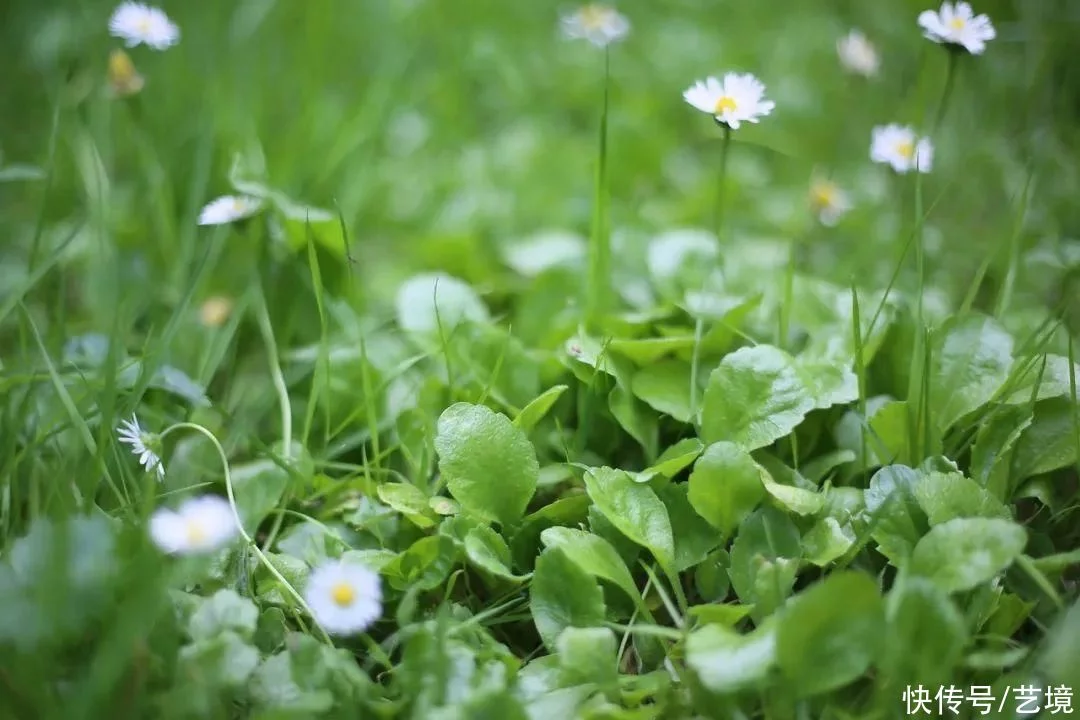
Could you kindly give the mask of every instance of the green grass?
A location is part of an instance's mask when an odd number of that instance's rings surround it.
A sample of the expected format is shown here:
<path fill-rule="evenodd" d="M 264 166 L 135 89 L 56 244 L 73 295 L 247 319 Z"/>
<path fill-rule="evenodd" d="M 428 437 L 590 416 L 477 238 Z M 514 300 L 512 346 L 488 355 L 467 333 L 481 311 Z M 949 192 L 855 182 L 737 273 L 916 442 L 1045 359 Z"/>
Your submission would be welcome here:
<path fill-rule="evenodd" d="M 577 718 L 902 718 L 907 689 L 969 688 L 989 685 L 996 702 L 1022 685 L 1080 690 L 1077 505 L 1080 432 L 1076 377 L 1077 90 L 1071 43 L 1080 20 L 1067 0 L 979 0 L 999 31 L 984 56 L 955 58 L 920 36 L 917 3 L 619 3 L 633 30 L 607 51 L 558 38 L 559 6 L 545 3 L 193 3 L 164 6 L 183 34 L 169 50 L 128 49 L 146 87 L 127 99 L 106 93 L 111 3 L 83 0 L 54 6 L 19 1 L 0 8 L 5 53 L 0 132 L 0 718 L 572 717 Z M 693 81 L 732 70 L 759 76 L 777 110 L 730 135 L 680 97 Z M 225 498 L 232 538 L 213 553 L 167 556 L 153 543 L 152 518 L 202 494 Z M 312 578 L 339 559 L 380 582 L 380 617 L 361 632 L 334 632 Z M 871 128 L 891 122 L 914 125 L 936 144 L 932 173 L 899 175 L 869 161 Z M 881 75 L 868 81 L 841 71 L 834 43 L 852 27 L 862 28 L 882 53 Z M 812 176 L 827 176 L 851 194 L 854 206 L 834 228 L 819 224 L 806 199 Z M 263 196 L 264 209 L 241 223 L 197 226 L 204 204 L 229 192 Z M 165 480 L 143 470 L 116 432 L 134 414 L 165 461 Z M 542 237 L 563 237 L 569 254 L 510 255 Z M 697 244 L 681 263 L 656 242 Z M 209 323 L 207 302 L 223 297 L 231 312 Z"/>

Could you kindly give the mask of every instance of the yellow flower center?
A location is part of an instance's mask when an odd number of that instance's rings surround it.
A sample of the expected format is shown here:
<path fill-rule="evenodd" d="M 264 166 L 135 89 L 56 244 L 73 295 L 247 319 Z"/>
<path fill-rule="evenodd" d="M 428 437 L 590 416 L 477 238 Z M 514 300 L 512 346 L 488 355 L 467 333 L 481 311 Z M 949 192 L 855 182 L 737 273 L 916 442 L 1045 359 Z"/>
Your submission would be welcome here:
<path fill-rule="evenodd" d="M 829 182 L 819 182 L 812 187 L 811 192 L 811 198 L 813 203 L 819 207 L 826 207 L 830 206 L 834 203 L 837 192 L 836 186 Z"/>
<path fill-rule="evenodd" d="M 719 98 L 716 102 L 714 110 L 714 115 L 721 115 L 727 111 L 734 111 L 737 109 L 737 105 L 734 99 L 730 96 L 724 95 Z"/>
<path fill-rule="evenodd" d="M 580 20 L 585 27 L 591 30 L 597 30 L 602 29 L 608 19 L 609 11 L 606 7 L 595 4 L 583 6 L 580 12 Z"/>
<path fill-rule="evenodd" d="M 951 28 L 956 31 L 963 30 L 966 24 L 965 20 L 962 17 L 954 16 L 951 20 L 949 24 Z"/>
<path fill-rule="evenodd" d="M 147 17 L 143 17 L 135 22 L 136 28 L 143 36 L 148 35 L 152 28 L 151 20 Z"/>
<path fill-rule="evenodd" d="M 896 151 L 899 155 L 910 160 L 914 155 L 915 149 L 914 143 L 909 141 L 904 141 L 897 144 Z"/>
<path fill-rule="evenodd" d="M 191 547 L 199 547 L 205 544 L 208 538 L 208 534 L 202 524 L 194 520 L 189 520 L 187 524 L 187 538 L 188 542 Z"/>
<path fill-rule="evenodd" d="M 330 595 L 333 602 L 340 607 L 344 608 L 350 606 L 355 599 L 356 594 L 354 588 L 346 582 L 340 582 L 331 587 Z"/>

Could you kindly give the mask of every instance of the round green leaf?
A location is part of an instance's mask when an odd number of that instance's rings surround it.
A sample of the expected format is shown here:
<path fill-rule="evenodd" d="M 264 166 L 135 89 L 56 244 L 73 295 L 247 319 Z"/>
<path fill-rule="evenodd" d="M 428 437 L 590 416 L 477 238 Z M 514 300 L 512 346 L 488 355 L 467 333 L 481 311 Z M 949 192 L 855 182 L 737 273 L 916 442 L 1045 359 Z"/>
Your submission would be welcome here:
<path fill-rule="evenodd" d="M 650 551 L 664 567 L 672 566 L 675 558 L 673 533 L 666 507 L 649 486 L 636 483 L 623 471 L 603 467 L 591 469 L 585 475 L 586 488 L 591 499 L 600 512 L 626 537 Z"/>
<path fill-rule="evenodd" d="M 991 579 L 1008 568 L 1023 551 L 1028 539 L 1025 529 L 1013 521 L 989 518 L 958 518 L 935 526 L 916 544 L 910 560 L 911 571 L 915 574 L 927 577 L 947 592 L 965 591 Z"/>
<path fill-rule="evenodd" d="M 706 442 L 731 441 L 749 451 L 764 447 L 789 434 L 816 405 L 814 397 L 801 378 L 792 358 L 780 349 L 765 345 L 742 348 L 726 356 L 710 376 L 703 400 L 701 423 L 701 436 Z"/>
<path fill-rule="evenodd" d="M 779 667 L 791 690 L 801 696 L 818 695 L 846 685 L 861 676 L 877 658 L 882 648 L 881 630 L 885 620 L 884 605 L 877 586 L 869 576 L 858 572 L 846 571 L 832 575 L 795 598 L 780 617 L 777 633 L 777 655 Z"/>
<path fill-rule="evenodd" d="M 731 535 L 738 526 L 757 506 L 766 495 L 763 479 L 767 473 L 753 459 L 748 452 L 729 442 L 718 442 L 709 446 L 696 462 L 689 478 L 689 500 L 695 511 L 711 524 L 726 535 Z"/>
<path fill-rule="evenodd" d="M 568 627 L 585 627 L 600 626 L 604 623 L 606 610 L 601 589 L 596 581 L 567 556 L 562 549 L 553 547 L 548 549 L 538 558 L 530 588 L 530 610 L 540 637 L 549 649 L 556 650 L 559 636 Z"/>
<path fill-rule="evenodd" d="M 514 426 L 506 416 L 479 405 L 459 403 L 446 409 L 438 420 L 435 447 L 439 457 L 439 469 L 451 494 L 465 510 L 487 520 L 511 526 L 521 519 L 535 491 L 539 476 L 539 466 L 534 449 L 523 431 Z"/>
<path fill-rule="evenodd" d="M 764 681 L 775 662 L 776 652 L 776 636 L 771 624 L 746 635 L 742 635 L 719 624 L 707 624 L 689 635 L 686 647 L 686 661 L 703 685 L 713 692 L 728 693 L 757 685 Z"/>

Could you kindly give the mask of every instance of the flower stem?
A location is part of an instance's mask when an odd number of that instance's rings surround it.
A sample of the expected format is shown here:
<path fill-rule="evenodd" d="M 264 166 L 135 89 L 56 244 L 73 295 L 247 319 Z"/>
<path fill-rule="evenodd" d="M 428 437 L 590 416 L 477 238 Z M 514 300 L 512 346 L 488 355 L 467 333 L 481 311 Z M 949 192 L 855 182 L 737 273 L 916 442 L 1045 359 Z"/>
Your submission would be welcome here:
<path fill-rule="evenodd" d="M 960 53 L 954 50 L 949 50 L 945 82 L 941 99 L 937 108 L 933 124 L 931 127 L 931 134 L 936 134 L 944 117 L 955 83 L 958 67 L 958 60 Z"/>
<path fill-rule="evenodd" d="M 608 306 L 610 287 L 610 240 L 607 221 L 607 143 L 610 73 L 610 53 L 606 47 L 604 53 L 604 73 L 603 94 L 599 130 L 598 156 L 595 175 L 592 221 L 590 243 L 589 274 L 587 292 L 587 322 L 593 329 L 597 329 Z"/>
<path fill-rule="evenodd" d="M 717 195 L 714 213 L 714 231 L 718 242 L 723 246 L 722 227 L 724 216 L 726 171 L 732 131 L 728 125 L 722 124 L 723 133 L 717 190 Z"/>
<path fill-rule="evenodd" d="M 163 439 L 173 431 L 187 429 L 203 434 L 214 446 L 222 465 L 228 500 L 238 532 L 246 543 L 271 574 L 293 598 L 299 607 L 309 615 L 326 643 L 333 648 L 333 643 L 329 636 L 319 624 L 310 607 L 299 592 L 275 567 L 244 528 L 236 503 L 230 469 L 227 457 L 219 441 L 211 431 L 199 424 L 188 422 L 179 422 L 165 429 L 159 436 Z"/>

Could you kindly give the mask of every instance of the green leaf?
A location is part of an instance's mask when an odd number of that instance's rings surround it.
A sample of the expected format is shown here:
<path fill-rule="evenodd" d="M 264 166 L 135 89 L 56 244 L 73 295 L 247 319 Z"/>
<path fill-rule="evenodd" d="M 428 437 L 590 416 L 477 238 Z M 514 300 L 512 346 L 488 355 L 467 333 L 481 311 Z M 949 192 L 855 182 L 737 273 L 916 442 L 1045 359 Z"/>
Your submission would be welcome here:
<path fill-rule="evenodd" d="M 929 578 L 947 592 L 959 592 L 971 589 L 990 580 L 1008 568 L 1023 551 L 1027 542 L 1027 533 L 1023 527 L 1009 520 L 986 518 L 957 518 L 935 526 L 918 542 L 911 556 L 911 572 Z"/>
<path fill-rule="evenodd" d="M 772 624 L 761 627 L 744 636 L 719 624 L 708 624 L 692 632 L 686 641 L 686 661 L 704 687 L 713 692 L 724 694 L 764 685 L 776 661 L 777 638 Z"/>
<path fill-rule="evenodd" d="M 791 357 L 781 350 L 771 346 L 760 345 L 742 348 L 726 356 L 710 375 L 703 401 L 701 421 L 701 438 L 710 443 L 725 440 L 732 441 L 744 449 L 752 450 L 767 446 L 790 433 L 816 405 L 814 398 L 803 382 Z"/>
<path fill-rule="evenodd" d="M 426 529 L 434 526 L 436 522 L 429 504 L 429 499 L 420 489 L 411 483 L 394 482 L 380 484 L 377 488 L 377 495 L 382 502 L 402 514 L 421 529 Z"/>
<path fill-rule="evenodd" d="M 721 441 L 708 446 L 695 464 L 689 479 L 689 500 L 698 514 L 727 536 L 731 535 L 738 526 L 766 496 L 763 481 L 767 474 L 754 460 L 749 453 L 732 443 Z"/>
<path fill-rule="evenodd" d="M 524 519 L 521 526 L 511 540 L 510 544 L 515 566 L 531 570 L 535 561 L 543 530 L 555 526 L 566 526 L 579 525 L 586 520 L 591 501 L 585 493 L 564 497 L 544 506 Z"/>
<path fill-rule="evenodd" d="M 459 558 L 459 549 L 451 538 L 441 534 L 424 537 L 418 540 L 384 567 L 383 571 L 395 588 L 404 590 L 411 585 L 424 590 L 430 590 L 442 584 Z"/>
<path fill-rule="evenodd" d="M 871 537 L 878 543 L 878 550 L 898 567 L 903 565 L 914 549 L 916 544 L 929 528 L 929 523 L 915 496 L 915 488 L 921 476 L 914 469 L 901 465 L 892 465 L 880 469 L 873 477 L 864 496 L 867 511 L 877 520 Z"/>
<path fill-rule="evenodd" d="M 835 405 L 850 403 L 859 398 L 858 378 L 851 369 L 852 363 L 851 355 L 845 358 L 827 356 L 819 357 L 811 356 L 807 357 L 799 356 L 795 362 L 800 377 L 812 396 L 815 408 L 826 409 Z"/>
<path fill-rule="evenodd" d="M 860 677 L 881 654 L 883 642 L 881 631 L 885 618 L 884 605 L 877 586 L 869 576 L 857 572 L 846 571 L 833 574 L 799 595 L 789 604 L 780 617 L 776 635 L 776 654 L 779 667 L 789 689 L 799 696 L 817 695 L 842 687 Z"/>
<path fill-rule="evenodd" d="M 748 605 L 728 604 L 709 604 L 707 605 L 698 605 L 690 608 L 688 614 L 699 621 L 702 625 L 709 624 L 716 624 L 731 628 L 749 614 L 754 607 Z"/>
<path fill-rule="evenodd" d="M 541 540 L 546 548 L 558 548 L 582 570 L 592 576 L 606 580 L 618 587 L 633 601 L 640 602 L 641 597 L 632 576 L 615 548 L 604 539 L 594 534 L 578 529 L 562 527 L 551 527 L 541 532 Z"/>
<path fill-rule="evenodd" d="M 1046 635 L 1046 640 L 1038 660 L 1038 669 L 1055 685 L 1062 685 L 1072 688 L 1080 686 L 1080 600 L 1077 600 L 1063 613 L 1058 617 Z"/>
<path fill-rule="evenodd" d="M 250 640 L 254 634 L 258 619 L 258 611 L 255 605 L 250 599 L 242 597 L 230 589 L 220 589 L 212 597 L 204 598 L 189 620 L 188 633 L 192 640 L 196 642 L 212 638 L 226 631 L 234 632 L 244 640 Z"/>
<path fill-rule="evenodd" d="M 465 510 L 485 519 L 507 526 L 516 524 L 522 517 L 535 491 L 539 475 L 539 467 L 534 448 L 522 430 L 516 428 L 506 416 L 479 405 L 458 403 L 446 409 L 438 419 L 435 447 L 439 457 L 439 469 L 450 492 Z"/>
<path fill-rule="evenodd" d="M 254 535 L 259 525 L 278 505 L 291 480 L 288 472 L 270 459 L 262 459 L 231 467 L 231 476 L 236 504 L 245 529 L 250 535 Z"/>
<path fill-rule="evenodd" d="M 204 637 L 182 648 L 179 653 L 179 660 L 182 676 L 197 686 L 236 688 L 243 686 L 253 674 L 259 664 L 259 652 L 240 636 L 229 630 L 224 630 L 214 635 Z"/>
<path fill-rule="evenodd" d="M 692 419 L 690 399 L 690 368 L 687 363 L 675 360 L 667 360 L 647 365 L 634 375 L 631 382 L 632 393 L 656 410 L 684 423 L 690 423 Z"/>
<path fill-rule="evenodd" d="M 545 391 L 526 405 L 513 421 L 514 425 L 527 433 L 532 431 L 569 387 L 565 385 L 556 385 Z"/>
<path fill-rule="evenodd" d="M 626 472 L 605 467 L 587 470 L 584 478 L 587 491 L 594 504 L 607 520 L 629 539 L 649 550 L 664 567 L 672 567 L 675 557 L 674 540 L 670 520 L 664 505 L 650 487 L 634 482 Z"/>
<path fill-rule="evenodd" d="M 855 543 L 856 537 L 849 525 L 842 525 L 835 517 L 825 517 L 813 526 L 802 539 L 805 557 L 807 561 L 819 566 L 823 567 L 842 557 Z"/>
<path fill-rule="evenodd" d="M 592 627 L 588 628 L 568 627 L 558 636 L 556 645 L 563 687 L 591 683 L 613 697 L 617 692 L 618 677 L 617 666 L 617 640 L 613 632 L 605 627 Z"/>
<path fill-rule="evenodd" d="M 938 433 L 942 433 L 963 417 L 986 404 L 1008 377 L 1012 363 L 1013 337 L 993 319 L 982 315 L 971 315 L 948 323 L 944 331 L 935 335 L 930 374 L 931 420 Z"/>
<path fill-rule="evenodd" d="M 530 610 L 539 635 L 550 651 L 557 651 L 557 638 L 568 627 L 586 627 L 599 626 L 604 623 L 606 612 L 602 592 L 597 583 L 559 548 L 553 547 L 544 551 L 538 559 L 530 589 Z"/>
<path fill-rule="evenodd" d="M 686 438 L 667 448 L 660 456 L 653 465 L 643 470 L 640 474 L 650 479 L 655 476 L 662 476 L 670 479 L 692 464 L 701 455 L 704 445 L 696 438 Z"/>
<path fill-rule="evenodd" d="M 770 475 L 764 474 L 762 479 L 766 492 L 774 498 L 777 502 L 788 510 L 798 515 L 805 516 L 815 515 L 823 510 L 825 503 L 825 498 L 821 493 L 778 483 L 774 481 Z"/>
<path fill-rule="evenodd" d="M 349 254 L 346 239 L 340 219 L 335 215 L 326 210 L 301 204 L 282 205 L 279 199 L 277 204 L 284 217 L 282 224 L 288 245 L 296 251 L 307 247 L 309 241 L 323 248 L 340 260 L 345 260 Z"/>
<path fill-rule="evenodd" d="M 666 508 L 674 531 L 675 553 L 675 571 L 682 572 L 700 564 L 721 542 L 724 537 L 695 511 L 688 498 L 688 485 L 684 483 L 667 485 L 661 488 L 658 495 Z"/>
<path fill-rule="evenodd" d="M 765 617 L 782 604 L 791 591 L 802 553 L 799 531 L 789 517 L 780 510 L 766 506 L 755 511 L 740 526 L 730 553 L 729 576 L 733 587 L 741 602 L 755 606 L 755 617 Z"/>
<path fill-rule="evenodd" d="M 1036 403 L 1033 423 L 1022 433 L 1014 451 L 1012 462 L 1012 474 L 1014 481 L 1021 481 L 1035 475 L 1046 473 L 1071 465 L 1077 461 L 1077 446 L 1073 404 L 1070 399 L 1056 398 Z"/>
<path fill-rule="evenodd" d="M 472 287 L 460 279 L 444 273 L 422 273 L 409 278 L 399 288 L 396 297 L 397 322 L 400 327 L 410 333 L 426 334 L 447 333 L 464 321 L 483 323 L 489 321 L 489 314 L 486 307 Z"/>
<path fill-rule="evenodd" d="M 1010 386 L 1011 390 L 1003 402 L 1019 405 L 1026 405 L 1031 403 L 1036 382 L 1040 383 L 1038 389 L 1034 394 L 1036 401 L 1057 397 L 1066 397 L 1071 395 L 1071 385 L 1069 361 L 1067 357 L 1054 354 L 1045 354 L 1016 359 L 1011 373 L 1016 379 Z M 1080 365 L 1074 364 L 1073 373 L 1080 379 Z M 1016 373 L 1024 371 L 1024 375 L 1017 377 Z"/>
<path fill-rule="evenodd" d="M 514 582 L 518 582 L 525 579 L 514 574 L 510 568 L 511 559 L 509 549 L 502 537 L 488 526 L 481 525 L 471 529 L 465 537 L 464 546 L 466 556 L 474 565 L 491 574 Z"/>
<path fill-rule="evenodd" d="M 968 638 L 967 627 L 963 617 L 944 590 L 929 580 L 915 576 L 908 576 L 894 586 L 887 600 L 887 640 L 881 668 L 895 683 L 903 685 L 912 684 L 935 685 L 944 683 L 951 678 L 962 657 Z"/>
<path fill-rule="evenodd" d="M 612 388 L 608 396 L 608 403 L 612 414 L 624 430 L 635 439 L 645 452 L 646 458 L 650 460 L 656 457 L 658 452 L 658 418 L 649 409 L 620 384 Z"/>
<path fill-rule="evenodd" d="M 1008 509 L 975 482 L 958 472 L 947 473 L 932 472 L 921 477 L 915 485 L 914 490 L 915 497 L 926 514 L 931 525 L 936 525 L 958 517 L 980 517 L 1010 519 L 1011 515 Z"/>
<path fill-rule="evenodd" d="M 995 412 L 988 421 L 980 425 L 972 448 L 970 472 L 973 480 L 986 489 L 1000 501 L 1007 501 L 1012 490 L 1010 472 L 1013 452 L 1022 434 L 1034 421 L 1031 409 L 1024 407 L 1014 407 Z"/>

